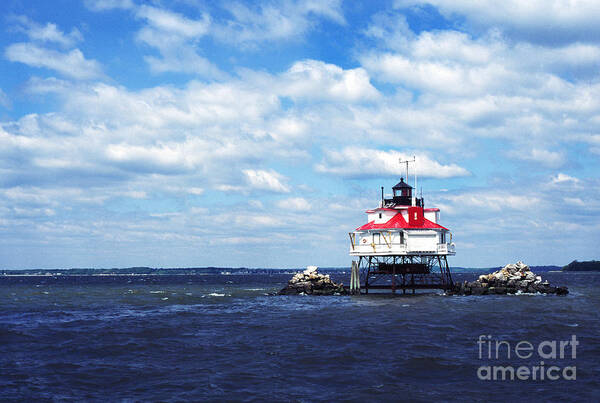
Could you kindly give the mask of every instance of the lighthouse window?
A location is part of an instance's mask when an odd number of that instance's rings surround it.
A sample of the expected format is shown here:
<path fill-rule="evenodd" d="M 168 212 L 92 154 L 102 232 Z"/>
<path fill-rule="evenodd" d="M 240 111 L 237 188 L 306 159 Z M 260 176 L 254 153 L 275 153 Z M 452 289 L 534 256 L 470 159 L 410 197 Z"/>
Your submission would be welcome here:
<path fill-rule="evenodd" d="M 405 232 L 401 231 L 400 234 L 399 240 L 400 238 L 400 244 L 404 244 L 405 242 L 404 233 Z"/>
<path fill-rule="evenodd" d="M 380 244 L 381 242 L 380 237 L 380 233 L 373 233 L 373 243 L 376 244 Z"/>
<path fill-rule="evenodd" d="M 440 243 L 446 243 L 445 240 L 445 233 L 441 232 L 443 233 L 440 233 Z"/>
<path fill-rule="evenodd" d="M 379 213 L 379 219 L 383 218 L 382 217 L 382 213 Z"/>

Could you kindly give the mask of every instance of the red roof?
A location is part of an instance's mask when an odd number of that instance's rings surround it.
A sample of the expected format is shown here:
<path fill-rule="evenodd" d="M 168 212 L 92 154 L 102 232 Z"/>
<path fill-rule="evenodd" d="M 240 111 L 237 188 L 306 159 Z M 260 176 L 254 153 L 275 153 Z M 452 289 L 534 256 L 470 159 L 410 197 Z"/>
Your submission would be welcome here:
<path fill-rule="evenodd" d="M 372 221 L 355 229 L 358 231 L 373 229 L 441 229 L 448 230 L 448 229 L 425 218 L 423 218 L 423 224 L 420 226 L 409 225 L 400 212 L 394 216 L 388 221 L 380 224 L 376 224 Z"/>

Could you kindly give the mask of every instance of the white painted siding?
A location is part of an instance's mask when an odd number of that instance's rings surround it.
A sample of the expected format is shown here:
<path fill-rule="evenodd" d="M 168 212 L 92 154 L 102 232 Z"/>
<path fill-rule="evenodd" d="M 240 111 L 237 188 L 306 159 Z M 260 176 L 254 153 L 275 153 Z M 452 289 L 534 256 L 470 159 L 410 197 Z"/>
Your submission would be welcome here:
<path fill-rule="evenodd" d="M 410 231 L 408 236 L 407 243 L 408 251 L 436 251 L 437 249 L 438 237 L 436 231 Z"/>
<path fill-rule="evenodd" d="M 433 222 L 437 222 L 436 219 L 436 212 L 432 211 L 425 211 L 424 214 L 425 219 L 429 220 Z"/>
<path fill-rule="evenodd" d="M 376 224 L 380 224 L 388 222 L 391 218 L 397 214 L 397 211 L 379 210 L 376 211 L 372 213 L 368 213 L 367 222 L 372 222 L 373 220 Z M 381 214 L 381 219 L 380 217 Z"/>

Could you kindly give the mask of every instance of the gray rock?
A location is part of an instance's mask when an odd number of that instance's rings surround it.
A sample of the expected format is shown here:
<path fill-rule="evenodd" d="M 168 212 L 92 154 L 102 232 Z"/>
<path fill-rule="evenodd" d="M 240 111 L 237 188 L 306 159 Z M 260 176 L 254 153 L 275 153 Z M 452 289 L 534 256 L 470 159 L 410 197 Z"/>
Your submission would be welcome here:
<path fill-rule="evenodd" d="M 541 277 L 530 271 L 529 266 L 520 261 L 515 264 L 508 264 L 501 269 L 492 273 L 485 275 L 480 275 L 476 281 L 468 282 L 466 281 L 460 284 L 456 284 L 453 289 L 449 291 L 450 294 L 467 295 L 508 294 L 514 294 L 519 292 L 526 293 L 537 293 L 535 292 L 550 294 L 564 295 L 569 292 L 566 287 L 554 287 L 550 285 L 548 281 L 542 281 Z"/>
<path fill-rule="evenodd" d="M 332 295 L 337 294 L 342 295 L 346 295 L 347 293 L 342 284 L 336 284 L 330 280 L 329 275 L 325 275 L 319 274 L 316 266 L 309 266 L 303 273 L 297 273 L 288 281 L 288 285 L 277 294 L 282 295 L 306 294 L 311 295 Z"/>

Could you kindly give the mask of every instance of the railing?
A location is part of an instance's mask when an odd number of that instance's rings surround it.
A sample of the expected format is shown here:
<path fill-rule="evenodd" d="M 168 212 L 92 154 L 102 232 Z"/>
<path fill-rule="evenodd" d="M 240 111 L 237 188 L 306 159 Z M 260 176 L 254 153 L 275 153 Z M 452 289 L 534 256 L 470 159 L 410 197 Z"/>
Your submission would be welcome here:
<path fill-rule="evenodd" d="M 386 244 L 388 243 L 376 244 L 370 243 L 355 243 L 351 244 L 350 253 L 367 253 L 371 254 L 388 253 L 407 253 L 407 248 L 406 244 Z"/>
<path fill-rule="evenodd" d="M 447 243 L 442 243 L 437 245 L 437 253 L 443 254 L 450 253 L 455 253 L 455 247 L 454 243 L 450 243 L 446 244 Z"/>

